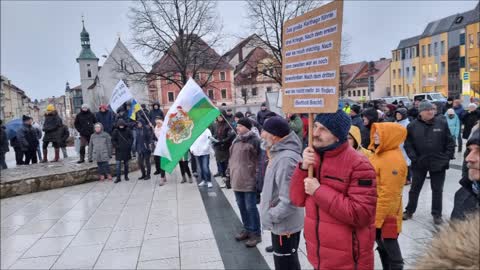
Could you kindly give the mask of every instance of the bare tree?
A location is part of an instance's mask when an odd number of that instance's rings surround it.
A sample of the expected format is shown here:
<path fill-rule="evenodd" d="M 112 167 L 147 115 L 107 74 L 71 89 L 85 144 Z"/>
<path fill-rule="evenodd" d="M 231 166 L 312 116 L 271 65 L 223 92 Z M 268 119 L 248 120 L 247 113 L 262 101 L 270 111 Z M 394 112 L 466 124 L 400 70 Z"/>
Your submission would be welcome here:
<path fill-rule="evenodd" d="M 323 1 L 315 0 L 247 0 L 248 16 L 251 22 L 251 29 L 256 32 L 262 40 L 260 46 L 269 50 L 274 60 L 271 64 L 272 66 L 260 71 L 263 75 L 271 78 L 282 86 L 282 72 L 281 68 L 283 63 L 282 54 L 283 28 L 285 22 L 321 5 Z M 347 37 L 342 37 L 342 42 L 341 63 L 346 62 L 348 57 L 348 50 L 351 40 Z M 271 72 L 272 68 L 275 72 Z"/>
<path fill-rule="evenodd" d="M 136 48 L 142 50 L 147 55 L 156 60 L 162 59 L 155 64 L 148 76 L 150 80 L 165 80 L 182 88 L 190 76 L 195 78 L 200 72 L 206 75 L 205 80 L 198 82 L 202 88 L 209 86 L 213 70 L 225 67 L 225 62 L 212 48 L 218 45 L 221 38 L 221 24 L 216 13 L 216 1 L 178 0 L 141 0 L 132 7 L 129 15 L 133 32 L 133 42 Z M 130 74 L 135 73 L 124 68 Z"/>

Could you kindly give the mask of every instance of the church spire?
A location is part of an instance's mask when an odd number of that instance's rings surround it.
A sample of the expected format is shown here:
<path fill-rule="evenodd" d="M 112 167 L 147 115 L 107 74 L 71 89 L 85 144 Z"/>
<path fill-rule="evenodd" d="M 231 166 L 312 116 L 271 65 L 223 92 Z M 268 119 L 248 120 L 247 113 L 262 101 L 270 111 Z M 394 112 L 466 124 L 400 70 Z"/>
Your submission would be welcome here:
<path fill-rule="evenodd" d="M 77 58 L 77 62 L 78 60 L 87 59 L 94 59 L 98 60 L 98 59 L 91 49 L 90 44 L 90 40 L 89 33 L 86 31 L 85 26 L 84 16 L 82 14 L 82 30 L 80 34 L 82 51 L 81 52 L 79 58 Z"/>

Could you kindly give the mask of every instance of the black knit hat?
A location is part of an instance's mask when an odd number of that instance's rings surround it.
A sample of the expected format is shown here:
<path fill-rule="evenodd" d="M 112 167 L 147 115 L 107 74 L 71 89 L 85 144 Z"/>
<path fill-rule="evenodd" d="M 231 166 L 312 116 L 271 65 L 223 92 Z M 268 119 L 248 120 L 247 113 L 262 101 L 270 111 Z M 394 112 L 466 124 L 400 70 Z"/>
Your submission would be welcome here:
<path fill-rule="evenodd" d="M 29 116 L 25 115 L 22 116 L 22 120 L 23 122 L 33 119 Z"/>
<path fill-rule="evenodd" d="M 252 125 L 251 121 L 247 118 L 241 118 L 237 123 L 238 125 L 242 125 L 243 126 L 250 130 L 251 130 L 252 126 Z"/>
<path fill-rule="evenodd" d="M 480 128 L 478 129 L 477 129 L 473 132 L 468 140 L 466 145 L 468 146 L 473 144 L 478 145 L 480 145 Z"/>
<path fill-rule="evenodd" d="M 290 128 L 288 122 L 283 118 L 279 116 L 273 116 L 265 121 L 263 126 L 263 130 L 275 136 L 282 138 L 286 136 L 290 133 Z"/>
<path fill-rule="evenodd" d="M 351 106 L 351 111 L 353 111 L 357 114 L 360 114 L 361 108 L 359 105 L 355 104 Z"/>
<path fill-rule="evenodd" d="M 234 116 L 235 116 L 235 117 L 240 119 L 245 117 L 243 113 L 241 112 L 236 112 Z"/>

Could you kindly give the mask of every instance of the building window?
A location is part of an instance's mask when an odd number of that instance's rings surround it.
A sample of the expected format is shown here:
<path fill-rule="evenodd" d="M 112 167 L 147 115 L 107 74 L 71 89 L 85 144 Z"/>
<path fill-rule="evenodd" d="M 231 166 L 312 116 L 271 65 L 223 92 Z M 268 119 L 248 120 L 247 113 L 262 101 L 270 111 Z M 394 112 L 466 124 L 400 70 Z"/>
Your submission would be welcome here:
<path fill-rule="evenodd" d="M 430 57 L 432 55 L 432 51 L 431 44 L 428 44 L 428 56 Z"/>
<path fill-rule="evenodd" d="M 257 88 L 255 87 L 253 88 L 252 89 L 252 96 L 257 96 L 258 94 Z"/>
<path fill-rule="evenodd" d="M 356 91 L 355 90 L 351 91 L 353 92 L 353 97 L 357 96 L 356 95 Z"/>
<path fill-rule="evenodd" d="M 477 57 L 470 57 L 469 60 L 469 71 L 471 72 L 475 72 L 479 70 L 479 60 L 478 62 L 479 58 Z"/>
<path fill-rule="evenodd" d="M 396 76 L 396 70 L 393 70 L 393 77 L 395 80 Z"/>
<path fill-rule="evenodd" d="M 446 68 L 446 63 L 445 62 L 441 62 L 441 64 L 440 71 L 441 75 L 445 74 Z"/>
<path fill-rule="evenodd" d="M 401 51 L 399 51 L 401 50 L 397 51 L 397 60 L 400 61 L 401 60 L 401 56 L 400 55 Z"/>
<path fill-rule="evenodd" d="M 445 41 L 441 41 L 440 45 L 441 55 L 444 55 L 445 53 Z"/>
<path fill-rule="evenodd" d="M 402 95 L 402 87 L 400 84 L 398 87 L 398 94 L 401 95 Z"/>
<path fill-rule="evenodd" d="M 227 90 L 225 89 L 221 89 L 221 95 L 222 99 L 227 99 Z"/>
<path fill-rule="evenodd" d="M 424 65 L 422 65 L 422 77 L 425 77 L 426 71 L 426 66 Z"/>
<path fill-rule="evenodd" d="M 461 58 L 460 56 L 459 63 L 459 67 L 461 68 L 465 68 L 465 58 L 463 55 Z"/>
<path fill-rule="evenodd" d="M 393 94 L 395 97 L 396 93 L 396 85 L 393 85 Z"/>
<path fill-rule="evenodd" d="M 436 64 L 434 65 L 435 71 L 435 76 L 438 76 L 439 71 L 439 67 L 438 64 Z"/>
<path fill-rule="evenodd" d="M 356 90 L 359 92 L 357 92 L 358 96 L 361 96 L 361 91 L 360 90 Z"/>
<path fill-rule="evenodd" d="M 469 34 L 469 48 L 473 48 L 474 46 L 474 36 L 473 34 Z"/>
<path fill-rule="evenodd" d="M 412 58 L 413 58 L 417 57 L 417 52 L 416 47 L 413 47 L 411 48 L 412 52 Z"/>
<path fill-rule="evenodd" d="M 435 42 L 434 45 L 434 54 L 435 56 L 438 55 L 438 42 Z"/>
<path fill-rule="evenodd" d="M 409 54 L 410 50 L 409 48 L 405 48 L 405 57 L 403 58 L 408 59 L 410 58 Z"/>
<path fill-rule="evenodd" d="M 416 75 L 416 68 L 414 65 L 412 68 L 412 77 L 415 77 Z"/>
<path fill-rule="evenodd" d="M 432 77 L 432 66 L 430 63 L 428 66 L 428 76 L 429 78 Z"/>
<path fill-rule="evenodd" d="M 425 45 L 422 45 L 422 57 L 424 58 L 426 55 Z"/>
<path fill-rule="evenodd" d="M 92 77 L 92 74 L 90 69 L 88 69 L 87 72 L 87 77 L 90 78 Z"/>
<path fill-rule="evenodd" d="M 351 97 L 351 91 L 348 91 L 348 97 Z"/>
<path fill-rule="evenodd" d="M 246 88 L 242 88 L 241 91 L 242 98 L 243 97 L 247 97 L 247 89 Z"/>
<path fill-rule="evenodd" d="M 460 36 L 460 45 L 465 45 L 465 33 L 461 33 Z"/>
<path fill-rule="evenodd" d="M 220 72 L 220 79 L 221 81 L 225 81 L 226 79 L 226 73 L 224 72 Z"/>
<path fill-rule="evenodd" d="M 168 102 L 172 103 L 172 101 L 173 103 L 175 99 L 174 96 L 174 92 L 168 92 Z"/>
<path fill-rule="evenodd" d="M 396 59 L 396 53 L 394 52 L 392 52 L 392 56 L 393 62 L 394 62 L 398 61 Z"/>
<path fill-rule="evenodd" d="M 214 100 L 214 91 L 211 89 L 208 90 L 208 95 L 211 100 Z"/>
<path fill-rule="evenodd" d="M 267 87 L 266 90 L 268 92 L 272 92 L 272 87 Z"/>
<path fill-rule="evenodd" d="M 406 69 L 406 77 L 408 78 L 410 74 L 410 69 L 408 66 Z"/>
<path fill-rule="evenodd" d="M 398 69 L 398 75 L 400 79 L 402 76 L 402 74 L 401 69 Z"/>
<path fill-rule="evenodd" d="M 363 96 L 366 96 L 366 90 L 364 89 L 361 91 L 363 92 Z"/>

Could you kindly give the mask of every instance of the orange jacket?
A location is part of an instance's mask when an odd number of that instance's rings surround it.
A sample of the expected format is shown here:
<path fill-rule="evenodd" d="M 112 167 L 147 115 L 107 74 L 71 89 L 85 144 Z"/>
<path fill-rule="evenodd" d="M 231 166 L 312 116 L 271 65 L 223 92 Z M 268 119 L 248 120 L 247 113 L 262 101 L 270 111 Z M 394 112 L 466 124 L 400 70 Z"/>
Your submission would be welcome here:
<path fill-rule="evenodd" d="M 370 161 L 376 172 L 377 178 L 377 192 L 378 196 L 377 200 L 376 217 L 375 224 L 376 228 L 382 228 L 385 218 L 390 215 L 397 216 L 397 223 L 398 231 L 400 234 L 402 223 L 402 193 L 407 174 L 407 165 L 399 147 L 401 143 L 405 141 L 407 134 L 406 128 L 396 123 L 385 123 L 374 123 L 371 130 L 371 142 L 369 149 L 374 150 L 374 155 L 370 157 Z M 375 148 L 374 135 L 377 131 L 380 139 L 380 144 Z"/>

